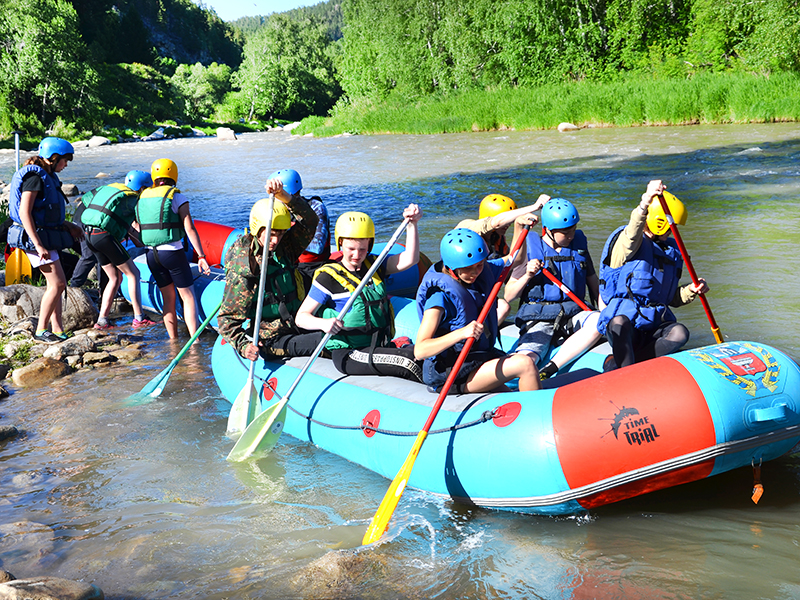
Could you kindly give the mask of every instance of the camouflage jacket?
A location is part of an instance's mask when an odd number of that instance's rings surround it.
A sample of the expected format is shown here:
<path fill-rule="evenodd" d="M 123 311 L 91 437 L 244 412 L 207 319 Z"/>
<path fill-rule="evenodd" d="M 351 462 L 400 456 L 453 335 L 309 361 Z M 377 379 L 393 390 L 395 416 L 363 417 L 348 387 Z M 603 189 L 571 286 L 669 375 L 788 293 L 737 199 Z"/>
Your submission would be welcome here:
<path fill-rule="evenodd" d="M 218 330 L 226 342 L 232 344 L 241 356 L 249 343 L 252 332 L 252 324 L 247 331 L 243 328 L 246 321 L 254 319 L 257 302 L 257 295 L 260 276 L 263 248 L 255 237 L 247 233 L 239 238 L 226 253 L 226 283 L 221 307 L 218 316 Z M 291 228 L 284 236 L 276 248 L 275 253 L 283 263 L 296 268 L 300 256 L 314 236 L 318 221 L 316 213 L 304 200 L 293 197 L 287 206 L 292 214 L 294 223 Z M 259 339 L 264 342 L 295 329 L 281 318 L 266 322 L 262 322 L 259 328 Z M 297 295 L 303 297 L 302 283 Z"/>

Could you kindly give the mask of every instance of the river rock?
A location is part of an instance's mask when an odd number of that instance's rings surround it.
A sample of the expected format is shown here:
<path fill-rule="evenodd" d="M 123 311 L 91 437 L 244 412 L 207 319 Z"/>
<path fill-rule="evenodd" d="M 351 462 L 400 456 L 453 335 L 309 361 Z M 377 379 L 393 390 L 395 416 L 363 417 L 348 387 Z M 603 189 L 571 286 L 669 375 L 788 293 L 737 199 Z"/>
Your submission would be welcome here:
<path fill-rule="evenodd" d="M 14 370 L 12 375 L 12 379 L 15 385 L 22 387 L 34 387 L 43 385 L 51 382 L 56 379 L 67 375 L 71 373 L 71 368 L 64 362 L 52 358 L 42 357 L 28 365 Z"/>
<path fill-rule="evenodd" d="M 111 354 L 116 360 L 124 362 L 132 362 L 141 358 L 144 356 L 144 352 L 140 349 L 135 347 L 128 347 L 112 351 Z"/>
<path fill-rule="evenodd" d="M 290 131 L 298 127 L 302 123 L 298 122 L 292 122 L 294 123 L 284 125 L 283 128 L 284 131 Z"/>
<path fill-rule="evenodd" d="M 7 426 L 3 425 L 5 426 L 0 426 L 0 441 L 1 441 L 18 436 L 19 432 L 16 427 L 12 426 Z"/>
<path fill-rule="evenodd" d="M 0 570 L 0 583 L 4 583 L 16 579 L 12 574 L 8 572 L 1 569 Z"/>
<path fill-rule="evenodd" d="M 111 176 L 107 173 L 103 172 L 99 172 L 99 173 L 95 175 L 95 178 L 107 178 Z"/>
<path fill-rule="evenodd" d="M 563 122 L 558 125 L 558 131 L 560 132 L 571 131 L 579 130 L 581 128 L 571 123 L 565 122 Z"/>
<path fill-rule="evenodd" d="M 83 355 L 83 362 L 84 366 L 112 363 L 117 360 L 114 356 L 104 351 L 98 352 L 88 352 Z"/>
<path fill-rule="evenodd" d="M 200 130 L 201 129 L 192 128 L 193 136 L 196 137 L 207 137 L 207 135 L 204 131 Z"/>
<path fill-rule="evenodd" d="M 68 197 L 73 197 L 78 195 L 81 193 L 77 185 L 73 184 L 68 184 L 64 183 L 66 184 L 62 184 L 62 192 Z"/>
<path fill-rule="evenodd" d="M 88 142 L 88 147 L 97 147 L 106 145 L 110 145 L 111 143 L 110 139 L 102 136 L 92 136 Z"/>
<path fill-rule="evenodd" d="M 0 584 L 0 600 L 102 600 L 104 595 L 101 589 L 94 585 L 60 578 L 43 576 L 27 579 L 15 580 Z"/>
<path fill-rule="evenodd" d="M 86 334 L 78 335 L 63 342 L 49 346 L 43 352 L 43 357 L 53 358 L 57 360 L 62 360 L 69 356 L 79 356 L 89 352 L 93 352 L 97 349 L 93 340 Z"/>
<path fill-rule="evenodd" d="M 10 395 L 8 391 L 1 385 L 0 386 L 0 399 L 2 399 L 7 397 Z"/>
<path fill-rule="evenodd" d="M 217 138 L 221 140 L 236 141 L 237 139 L 235 132 L 231 129 L 226 127 L 217 127 L 216 132 Z"/>
<path fill-rule="evenodd" d="M 11 366 L 7 364 L 0 363 L 0 380 L 2 380 L 6 378 L 11 369 Z"/>
<path fill-rule="evenodd" d="M 16 284 L 0 288 L 0 314 L 8 320 L 14 322 L 19 321 L 27 317 L 38 315 L 42 297 L 46 288 L 23 284 Z M 88 293 L 80 288 L 66 287 L 66 298 L 63 302 L 63 323 L 65 330 L 71 331 L 92 326 L 98 317 L 98 310 Z"/>

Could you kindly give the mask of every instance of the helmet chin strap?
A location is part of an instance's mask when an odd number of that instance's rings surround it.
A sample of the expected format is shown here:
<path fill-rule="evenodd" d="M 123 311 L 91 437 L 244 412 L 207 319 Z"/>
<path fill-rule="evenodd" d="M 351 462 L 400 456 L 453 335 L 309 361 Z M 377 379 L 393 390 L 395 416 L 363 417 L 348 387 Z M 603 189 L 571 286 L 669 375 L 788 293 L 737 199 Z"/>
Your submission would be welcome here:
<path fill-rule="evenodd" d="M 552 241 L 553 247 L 557 249 L 561 248 L 565 248 L 567 247 L 561 245 L 555 240 L 554 236 L 550 230 L 546 228 L 544 228 L 545 233 L 547 237 Z"/>

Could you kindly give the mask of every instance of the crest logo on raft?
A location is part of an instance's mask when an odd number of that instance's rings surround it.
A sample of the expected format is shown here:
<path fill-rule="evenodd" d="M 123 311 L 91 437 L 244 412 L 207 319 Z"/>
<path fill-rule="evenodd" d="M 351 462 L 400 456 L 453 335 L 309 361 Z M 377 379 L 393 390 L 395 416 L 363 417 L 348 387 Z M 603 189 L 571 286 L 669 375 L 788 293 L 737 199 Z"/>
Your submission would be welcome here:
<path fill-rule="evenodd" d="M 622 408 L 617 407 L 618 411 L 613 418 L 605 419 L 601 418 L 597 420 L 612 420 L 611 429 L 607 432 L 601 438 L 609 433 L 613 433 L 616 439 L 620 440 L 620 431 L 629 445 L 639 445 L 652 443 L 660 436 L 657 431 L 655 424 L 650 421 L 650 416 L 641 416 L 639 410 L 633 407 L 627 407 L 623 406 Z"/>
<path fill-rule="evenodd" d="M 761 393 L 773 393 L 777 390 L 780 378 L 780 364 L 770 352 L 760 346 L 747 342 L 740 343 L 727 343 L 707 348 L 688 351 L 696 358 L 712 369 L 716 374 L 745 391 L 748 395 L 755 397 Z"/>

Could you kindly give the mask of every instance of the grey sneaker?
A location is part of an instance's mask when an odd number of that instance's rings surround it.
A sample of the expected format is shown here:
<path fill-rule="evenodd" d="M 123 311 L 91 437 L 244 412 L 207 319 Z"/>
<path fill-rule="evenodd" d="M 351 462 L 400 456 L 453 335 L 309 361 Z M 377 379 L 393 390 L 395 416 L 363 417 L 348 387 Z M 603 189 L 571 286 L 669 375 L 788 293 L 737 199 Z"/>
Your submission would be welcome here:
<path fill-rule="evenodd" d="M 33 339 L 40 342 L 48 344 L 53 344 L 61 342 L 67 338 L 62 338 L 56 335 L 49 330 L 45 330 L 40 333 L 34 334 Z"/>

